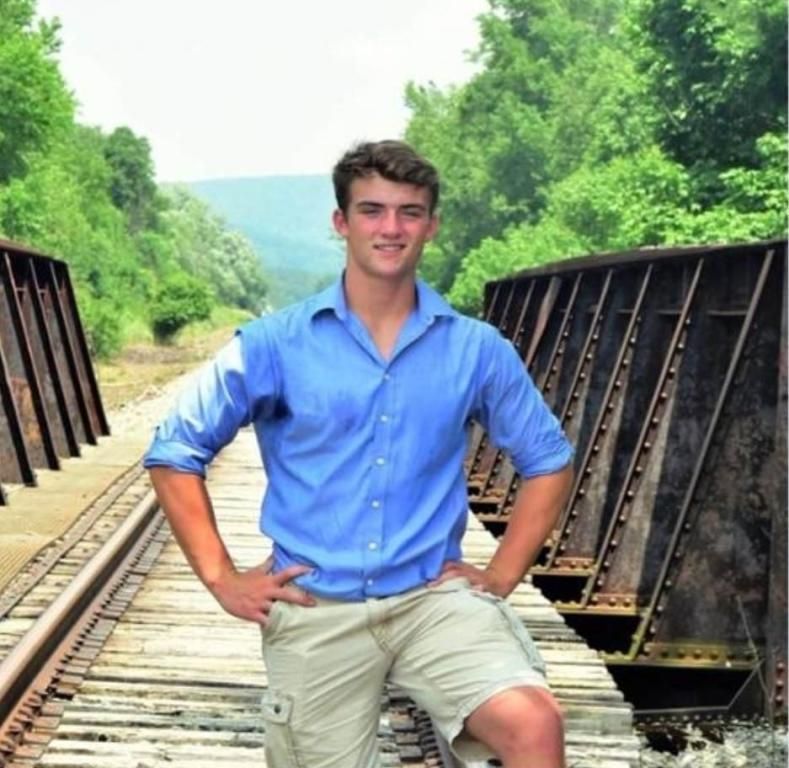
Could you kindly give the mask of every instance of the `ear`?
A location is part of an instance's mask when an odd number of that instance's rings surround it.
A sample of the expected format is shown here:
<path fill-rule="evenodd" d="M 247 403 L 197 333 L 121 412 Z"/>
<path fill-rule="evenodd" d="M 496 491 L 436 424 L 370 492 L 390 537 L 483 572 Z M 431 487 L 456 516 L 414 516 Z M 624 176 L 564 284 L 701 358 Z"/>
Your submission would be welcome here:
<path fill-rule="evenodd" d="M 348 226 L 345 214 L 340 208 L 333 210 L 332 221 L 335 231 L 343 238 L 347 237 L 348 231 Z"/>

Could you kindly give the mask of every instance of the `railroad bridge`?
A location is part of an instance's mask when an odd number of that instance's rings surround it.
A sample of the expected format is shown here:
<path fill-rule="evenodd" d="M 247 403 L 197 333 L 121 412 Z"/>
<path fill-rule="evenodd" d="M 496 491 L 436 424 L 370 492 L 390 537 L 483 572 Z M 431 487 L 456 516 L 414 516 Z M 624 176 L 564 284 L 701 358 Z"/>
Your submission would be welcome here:
<path fill-rule="evenodd" d="M 786 241 L 725 246 L 648 250 L 575 259 L 531 270 L 486 285 L 484 317 L 510 339 L 575 445 L 576 480 L 568 505 L 515 601 L 549 658 L 549 672 L 570 713 L 570 745 L 581 765 L 634 765 L 630 712 L 600 663 L 601 658 L 640 717 L 706 717 L 738 712 L 785 719 L 787 486 L 786 427 Z M 0 614 L 9 624 L 36 632 L 24 595 L 45 589 L 39 604 L 53 603 L 65 577 L 58 569 L 85 545 L 84 533 L 120 529 L 122 520 L 153 506 L 137 462 L 145 437 L 103 439 L 109 432 L 65 263 L 0 240 L 0 541 Z M 65 700 L 87 689 L 142 727 L 172 722 L 172 697 L 184 696 L 184 689 L 161 687 L 171 704 L 150 700 L 148 721 L 101 676 L 122 674 L 98 654 L 113 636 L 158 648 L 151 605 L 163 600 L 144 588 L 141 562 L 154 569 L 156 555 L 125 552 L 115 557 L 132 561 L 131 580 L 102 587 L 105 601 L 76 633 L 82 644 L 62 661 L 49 689 Z M 0 732 L 0 764 L 34 715 L 45 715 L 13 765 L 38 765 L 36 744 L 59 743 L 53 764 L 69 764 L 76 739 L 90 739 L 90 718 L 59 742 L 52 723 L 67 719 L 62 701 L 49 701 L 34 679 L 9 685 L 0 677 L 0 710 L 17 718 Z M 471 431 L 467 467 L 471 511 L 495 535 L 506 525 L 518 479 L 511 464 L 476 426 Z M 258 687 L 235 693 L 190 667 L 189 691 L 198 693 L 200 711 L 209 712 L 215 687 L 241 713 Z M 45 508 L 65 492 L 51 480 L 64 465 L 72 481 L 65 486 L 86 502 L 61 508 L 55 529 Z M 482 562 L 492 550 L 493 540 L 472 524 L 466 546 Z M 388 724 L 423 721 L 390 691 Z M 441 765 L 434 736 L 419 736 L 426 745 L 408 764 Z M 234 531 L 238 500 L 217 480 Z M 230 482 L 239 483 L 250 459 L 230 458 Z M 180 578 L 165 548 L 159 581 Z M 111 627 L 126 612 L 151 632 Z M 149 535 L 159 550 L 166 546 L 166 531 L 160 520 Z M 242 740 L 234 730 L 239 749 L 260 750 L 260 733 Z M 44 526 L 38 536 L 18 528 L 34 521 Z M 138 700 L 147 684 L 142 679 L 131 685 Z M 6 660 L 15 653 L 10 635 L 4 641 Z M 95 713 L 93 699 L 74 711 Z M 106 671 L 90 682 L 90 665 Z M 532 583 L 554 604 L 551 613 Z M 418 737 L 402 732 L 399 746 Z M 227 764 L 244 764 L 234 752 Z M 93 497 L 86 486 L 105 489 Z"/>

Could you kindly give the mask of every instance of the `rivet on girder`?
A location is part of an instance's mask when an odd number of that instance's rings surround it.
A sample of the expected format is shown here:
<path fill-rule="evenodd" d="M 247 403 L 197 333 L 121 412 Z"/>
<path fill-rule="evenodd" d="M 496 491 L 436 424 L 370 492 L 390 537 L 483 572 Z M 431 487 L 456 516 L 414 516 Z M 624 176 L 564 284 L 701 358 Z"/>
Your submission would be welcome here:
<path fill-rule="evenodd" d="M 664 582 L 664 590 L 668 590 L 672 588 L 673 586 L 673 581 L 670 579 L 666 579 Z"/>
<path fill-rule="evenodd" d="M 676 374 L 676 370 L 673 366 L 668 369 L 668 376 L 669 378 L 673 378 Z"/>
<path fill-rule="evenodd" d="M 684 324 L 687 328 L 688 327 L 691 325 L 691 318 L 689 317 L 687 317 Z"/>
<path fill-rule="evenodd" d="M 611 564 L 610 562 L 611 561 L 607 559 L 605 560 L 604 560 L 602 565 L 605 570 L 609 569 Z"/>
<path fill-rule="evenodd" d="M 622 385 L 622 384 L 621 380 L 617 380 L 619 379 L 615 380 L 614 387 L 616 389 L 620 389 Z"/>
<path fill-rule="evenodd" d="M 609 412 L 613 411 L 614 407 L 613 403 L 609 402 L 606 406 L 606 410 Z"/>
<path fill-rule="evenodd" d="M 586 374 L 585 372 L 581 372 L 579 375 L 579 380 L 582 381 L 586 379 Z"/>
<path fill-rule="evenodd" d="M 617 605 L 617 599 L 613 596 L 608 599 L 609 606 L 614 607 Z"/>
<path fill-rule="evenodd" d="M 659 418 L 656 416 L 654 416 L 651 420 L 651 422 L 650 422 L 653 427 L 658 425 L 659 423 Z"/>
<path fill-rule="evenodd" d="M 566 545 L 562 543 L 563 544 L 560 544 L 558 548 L 560 552 L 562 552 L 566 551 Z"/>
<path fill-rule="evenodd" d="M 571 509 L 569 514 L 571 518 L 574 518 L 578 516 L 578 512 L 577 509 L 573 508 L 574 509 Z"/>
<path fill-rule="evenodd" d="M 679 352 L 683 352 L 685 348 L 685 347 L 684 343 L 680 342 L 677 346 L 677 351 Z"/>
<path fill-rule="evenodd" d="M 546 384 L 544 388 L 544 391 L 547 392 L 551 391 L 551 386 L 550 384 Z"/>
<path fill-rule="evenodd" d="M 585 356 L 585 360 L 587 361 L 591 361 L 593 357 L 591 353 L 587 353 Z"/>
<path fill-rule="evenodd" d="M 573 400 L 578 400 L 580 396 L 579 392 L 578 391 L 574 391 L 576 392 L 573 392 L 572 397 Z"/>
<path fill-rule="evenodd" d="M 634 337 L 630 337 L 628 342 L 630 346 L 634 346 L 636 343 L 636 337 L 632 336 Z"/>
<path fill-rule="evenodd" d="M 555 365 L 551 367 L 551 373 L 553 374 L 557 373 L 558 369 L 556 365 Z"/>
<path fill-rule="evenodd" d="M 584 474 L 587 478 L 588 477 L 592 474 L 592 470 L 591 468 L 587 466 L 584 470 Z"/>
<path fill-rule="evenodd" d="M 586 492 L 584 488 L 579 488 L 578 492 L 578 496 L 580 497 L 584 497 L 586 494 Z"/>
<path fill-rule="evenodd" d="M 647 441 L 643 443 L 643 450 L 644 452 L 648 452 L 651 448 L 652 446 L 651 442 Z"/>
<path fill-rule="evenodd" d="M 569 331 L 565 331 L 561 337 L 565 339 L 569 337 Z"/>
<path fill-rule="evenodd" d="M 574 413 L 572 410 L 568 410 L 566 416 L 568 419 L 573 417 Z"/>
<path fill-rule="evenodd" d="M 596 580 L 596 586 L 601 587 L 603 586 L 605 582 L 604 578 L 601 577 Z"/>
<path fill-rule="evenodd" d="M 668 397 L 668 393 L 664 391 L 660 393 L 659 398 L 661 401 L 665 401 Z"/>
<path fill-rule="evenodd" d="M 628 489 L 626 493 L 626 498 L 630 500 L 634 499 L 635 493 L 632 489 Z"/>
<path fill-rule="evenodd" d="M 599 453 L 600 449 L 600 446 L 597 444 L 595 444 L 592 449 L 593 454 L 595 454 Z"/>
<path fill-rule="evenodd" d="M 626 368 L 629 366 L 629 361 L 626 359 L 624 359 L 621 364 L 621 368 L 625 369 Z"/>
<path fill-rule="evenodd" d="M 608 429 L 608 425 L 604 423 L 600 425 L 599 431 L 604 434 L 606 433 Z"/>
<path fill-rule="evenodd" d="M 627 515 L 623 513 L 619 515 L 617 519 L 620 524 L 621 524 L 625 523 L 627 519 Z"/>
<path fill-rule="evenodd" d="M 685 522 L 683 526 L 683 530 L 686 532 L 690 532 L 692 529 L 692 523 L 690 522 Z"/>
<path fill-rule="evenodd" d="M 612 539 L 609 546 L 611 549 L 615 549 L 618 545 L 618 541 L 616 539 Z"/>

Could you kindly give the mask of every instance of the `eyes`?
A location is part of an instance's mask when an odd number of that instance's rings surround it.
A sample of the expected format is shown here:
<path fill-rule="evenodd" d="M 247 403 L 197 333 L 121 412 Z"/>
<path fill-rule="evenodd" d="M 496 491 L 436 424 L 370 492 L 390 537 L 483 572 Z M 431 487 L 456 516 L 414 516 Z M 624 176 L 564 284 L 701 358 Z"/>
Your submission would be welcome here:
<path fill-rule="evenodd" d="M 425 219 L 429 216 L 425 207 L 421 205 L 407 205 L 401 207 L 396 210 L 396 215 L 401 218 L 410 221 L 417 221 Z M 373 219 L 379 218 L 385 215 L 387 211 L 386 206 L 370 203 L 361 203 L 356 206 L 357 212 L 366 218 Z"/>

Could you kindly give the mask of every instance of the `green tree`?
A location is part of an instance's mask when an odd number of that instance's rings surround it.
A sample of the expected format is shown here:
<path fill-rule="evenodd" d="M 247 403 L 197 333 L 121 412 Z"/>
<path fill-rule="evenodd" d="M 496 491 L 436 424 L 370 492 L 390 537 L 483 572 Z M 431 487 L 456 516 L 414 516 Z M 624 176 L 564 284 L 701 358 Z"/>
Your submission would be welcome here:
<path fill-rule="evenodd" d="M 658 114 L 658 138 L 668 153 L 686 166 L 716 172 L 725 167 L 753 167 L 759 160 L 756 141 L 767 132 L 785 131 L 786 125 L 787 61 L 787 8 L 784 0 L 740 0 L 736 3 L 722 3 L 711 0 L 639 0 L 632 4 L 631 28 L 636 63 L 646 74 Z"/>
<path fill-rule="evenodd" d="M 151 307 L 151 319 L 153 332 L 157 340 L 165 343 L 170 341 L 183 327 L 192 322 L 206 319 L 210 316 L 213 303 L 211 290 L 205 283 L 194 277 L 183 272 L 176 272 L 166 278 L 157 291 Z"/>
<path fill-rule="evenodd" d="M 248 240 L 239 234 L 228 230 L 225 222 L 202 201 L 193 195 L 185 187 L 176 187 L 165 190 L 165 205 L 161 216 L 163 228 L 169 232 L 174 261 L 184 270 L 199 276 L 212 286 L 219 302 L 256 312 L 262 311 L 266 304 L 267 284 L 259 258 Z"/>
<path fill-rule="evenodd" d="M 137 136 L 127 127 L 123 126 L 116 129 L 107 137 L 104 149 L 104 155 L 111 169 L 110 186 L 110 195 L 115 205 L 126 214 L 130 231 L 136 233 L 148 228 L 152 228 L 156 225 L 157 192 L 150 144 L 146 138 Z"/>
<path fill-rule="evenodd" d="M 13 178 L 22 176 L 27 170 L 31 154 L 47 150 L 70 125 L 73 119 L 73 101 L 66 88 L 53 55 L 57 49 L 57 24 L 38 23 L 34 26 L 35 8 L 33 0 L 0 0 L 0 184 L 7 183 Z"/>

